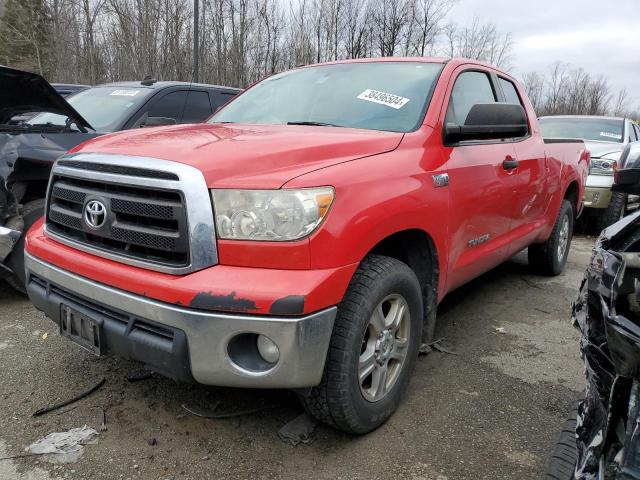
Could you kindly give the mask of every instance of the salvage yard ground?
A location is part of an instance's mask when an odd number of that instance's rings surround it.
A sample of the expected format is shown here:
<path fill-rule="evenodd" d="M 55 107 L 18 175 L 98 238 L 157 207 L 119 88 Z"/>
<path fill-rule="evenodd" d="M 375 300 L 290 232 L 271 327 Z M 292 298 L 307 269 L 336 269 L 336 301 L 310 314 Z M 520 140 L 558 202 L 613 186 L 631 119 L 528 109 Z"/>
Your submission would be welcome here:
<path fill-rule="evenodd" d="M 562 424 L 580 397 L 583 384 L 582 366 L 578 353 L 578 334 L 570 324 L 570 304 L 580 283 L 594 241 L 593 237 L 575 237 L 565 274 L 552 279 L 530 275 L 524 253 L 451 294 L 439 308 L 438 336 L 453 353 L 435 352 L 420 358 L 405 401 L 389 422 L 373 433 L 356 439 L 319 425 L 310 444 L 291 447 L 278 440 L 278 429 L 302 411 L 291 393 L 224 389 L 179 384 L 156 375 L 133 383 L 127 379 L 143 372 L 137 364 L 109 357 L 95 358 L 59 336 L 52 323 L 26 301 L 4 286 L 0 287 L 0 457 L 21 455 L 27 445 L 49 434 L 87 425 L 98 430 L 105 410 L 107 430 L 100 433 L 97 444 L 87 446 L 78 463 L 54 465 L 39 457 L 0 460 L 0 479 L 40 480 L 61 479 L 153 479 L 258 478 L 371 479 L 404 478 L 417 480 L 500 479 L 539 479 Z M 217 404 L 245 409 L 266 406 L 276 406 L 252 415 L 222 420 L 203 419 L 187 413 L 181 405 L 203 407 Z M 107 381 L 97 392 L 71 406 L 36 418 L 30 415 L 39 408 L 71 398 L 105 377 Z"/>

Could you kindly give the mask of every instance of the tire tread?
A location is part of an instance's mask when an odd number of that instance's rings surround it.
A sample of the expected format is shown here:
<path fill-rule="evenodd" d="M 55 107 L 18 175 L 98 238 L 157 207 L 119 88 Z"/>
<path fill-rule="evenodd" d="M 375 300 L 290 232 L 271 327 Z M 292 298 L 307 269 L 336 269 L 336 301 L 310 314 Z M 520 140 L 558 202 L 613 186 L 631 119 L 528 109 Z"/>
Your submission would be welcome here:
<path fill-rule="evenodd" d="M 370 255 L 364 259 L 354 275 L 343 299 L 339 306 L 330 343 L 322 379 L 319 385 L 312 388 L 309 394 L 300 396 L 300 400 L 307 411 L 318 420 L 340 430 L 352 433 L 365 433 L 358 425 L 358 420 L 353 413 L 347 400 L 348 379 L 342 367 L 348 360 L 350 353 L 348 347 L 356 333 L 353 325 L 358 323 L 358 319 L 366 309 L 369 293 L 380 277 L 395 269 L 407 269 L 414 275 L 407 265 L 393 258 L 379 255 Z"/>

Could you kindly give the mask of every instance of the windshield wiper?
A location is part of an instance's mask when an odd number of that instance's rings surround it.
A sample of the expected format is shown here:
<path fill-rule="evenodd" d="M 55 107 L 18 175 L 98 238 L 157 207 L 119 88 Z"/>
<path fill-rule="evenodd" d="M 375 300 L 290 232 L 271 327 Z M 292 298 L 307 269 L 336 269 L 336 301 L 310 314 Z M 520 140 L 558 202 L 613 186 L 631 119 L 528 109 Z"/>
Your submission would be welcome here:
<path fill-rule="evenodd" d="M 336 127 L 340 127 L 342 126 L 334 124 L 328 123 L 319 122 L 311 121 L 290 121 L 286 123 L 288 124 L 286 125 L 293 125 L 314 126 L 323 126 Z"/>

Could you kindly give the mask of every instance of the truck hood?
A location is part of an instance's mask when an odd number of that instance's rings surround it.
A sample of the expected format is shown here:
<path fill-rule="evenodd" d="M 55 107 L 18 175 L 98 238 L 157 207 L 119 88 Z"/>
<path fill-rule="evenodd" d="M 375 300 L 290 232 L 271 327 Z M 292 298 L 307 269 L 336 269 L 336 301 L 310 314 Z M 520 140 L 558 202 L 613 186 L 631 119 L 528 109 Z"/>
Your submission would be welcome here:
<path fill-rule="evenodd" d="M 49 112 L 64 115 L 74 119 L 79 127 L 86 129 L 93 129 L 89 123 L 45 80 L 40 75 L 10 68 L 0 65 L 0 124 L 7 123 L 13 116 L 31 112 Z"/>
<path fill-rule="evenodd" d="M 114 154 L 156 158 L 180 162 L 193 166 L 202 171 L 210 188 L 279 188 L 293 178 L 317 169 L 352 160 L 391 151 L 398 146 L 403 137 L 402 133 L 386 132 L 330 127 L 270 125 L 210 124 L 198 124 L 133 130 L 106 135 L 85 144 L 78 151 L 84 153 Z"/>
<path fill-rule="evenodd" d="M 590 152 L 592 158 L 613 157 L 617 157 L 611 159 L 618 159 L 624 149 L 625 144 L 619 143 L 599 142 L 585 141 L 585 146 Z"/>

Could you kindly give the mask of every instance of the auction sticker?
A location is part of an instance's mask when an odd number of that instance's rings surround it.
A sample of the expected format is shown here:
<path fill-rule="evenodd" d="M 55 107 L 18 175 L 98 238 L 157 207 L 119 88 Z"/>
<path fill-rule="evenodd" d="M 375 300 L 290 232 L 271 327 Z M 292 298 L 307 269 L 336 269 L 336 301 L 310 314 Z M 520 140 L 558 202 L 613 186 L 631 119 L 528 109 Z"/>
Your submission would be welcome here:
<path fill-rule="evenodd" d="M 619 140 L 622 139 L 622 135 L 614 133 L 606 132 L 600 132 L 600 136 L 605 137 L 611 138 Z"/>
<path fill-rule="evenodd" d="M 396 109 L 400 109 L 401 108 L 410 101 L 410 99 L 396 95 L 371 89 L 367 89 L 356 97 L 359 99 L 383 105 Z"/>
<path fill-rule="evenodd" d="M 114 91 L 109 94 L 109 95 L 114 96 L 132 96 L 130 97 L 136 96 L 139 92 L 139 90 L 114 90 Z"/>

